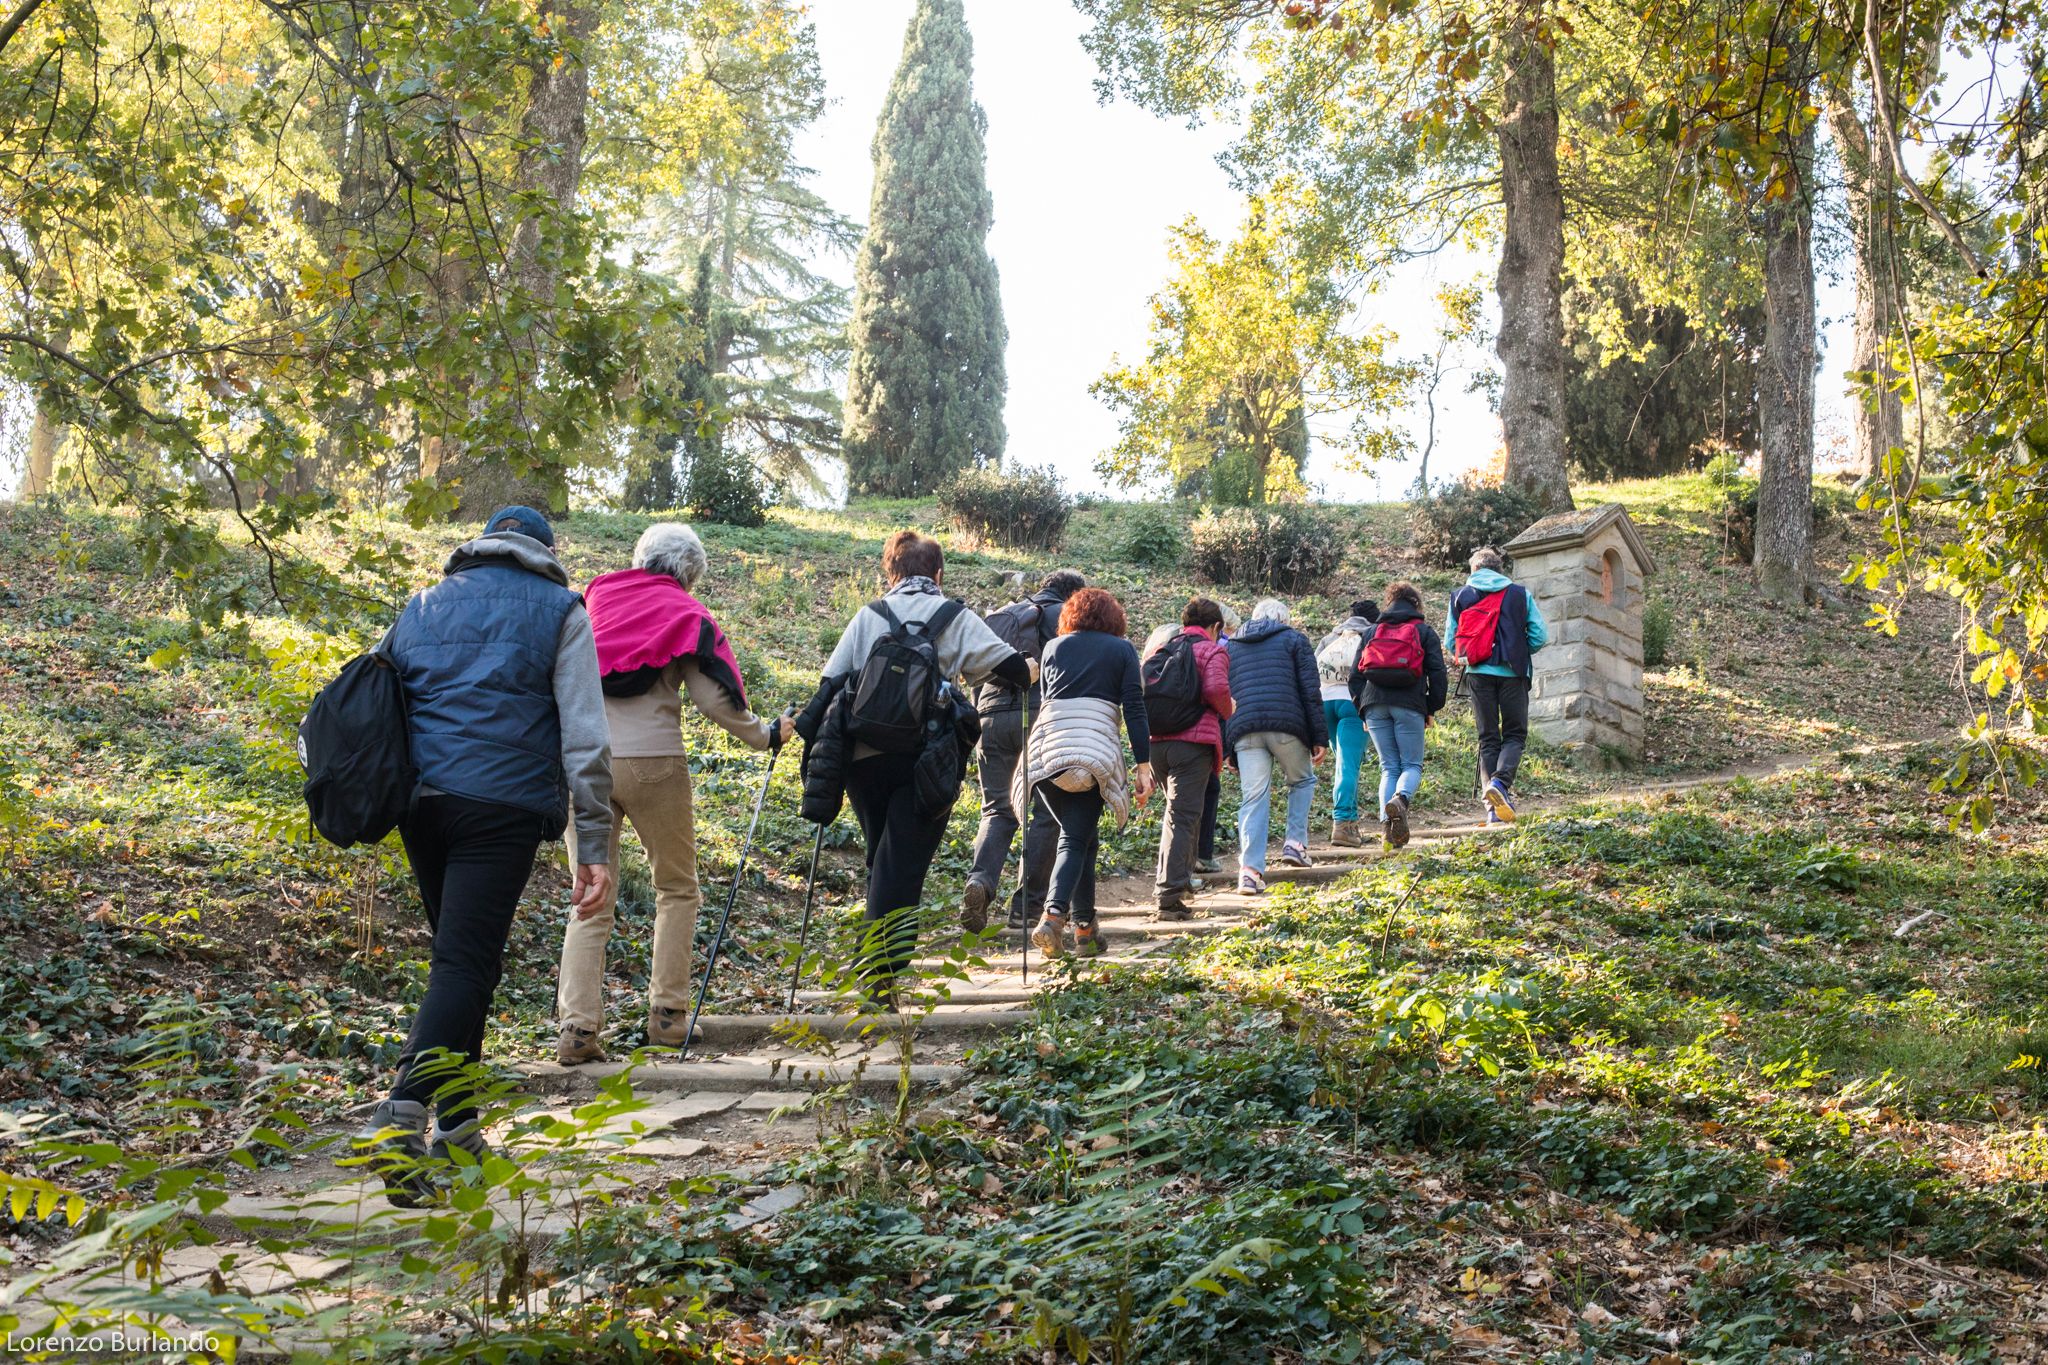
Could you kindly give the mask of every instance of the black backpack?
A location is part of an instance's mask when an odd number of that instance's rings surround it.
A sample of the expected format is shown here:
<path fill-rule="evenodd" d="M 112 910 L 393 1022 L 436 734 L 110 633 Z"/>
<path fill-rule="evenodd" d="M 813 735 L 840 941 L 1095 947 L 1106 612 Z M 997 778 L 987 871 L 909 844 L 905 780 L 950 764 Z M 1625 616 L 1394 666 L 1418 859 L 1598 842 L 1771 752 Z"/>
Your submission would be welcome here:
<path fill-rule="evenodd" d="M 1201 671 L 1195 653 L 1193 637 L 1183 633 L 1176 636 L 1141 663 L 1141 674 L 1149 731 L 1155 735 L 1169 735 L 1186 731 L 1200 722 L 1205 708 Z"/>
<path fill-rule="evenodd" d="M 410 811 L 419 774 L 411 759 L 404 691 L 396 669 L 389 657 L 374 651 L 355 657 L 316 695 L 298 729 L 299 755 L 308 775 L 303 791 L 313 826 L 329 841 L 341 847 L 377 843 Z"/>
<path fill-rule="evenodd" d="M 890 631 L 872 650 L 855 681 L 847 728 L 854 739 L 882 753 L 917 753 L 924 745 L 927 718 L 935 714 L 940 685 L 946 681 L 936 659 L 935 642 L 964 608 L 958 600 L 947 599 L 926 623 L 903 623 L 883 600 L 868 606 L 888 623 Z"/>

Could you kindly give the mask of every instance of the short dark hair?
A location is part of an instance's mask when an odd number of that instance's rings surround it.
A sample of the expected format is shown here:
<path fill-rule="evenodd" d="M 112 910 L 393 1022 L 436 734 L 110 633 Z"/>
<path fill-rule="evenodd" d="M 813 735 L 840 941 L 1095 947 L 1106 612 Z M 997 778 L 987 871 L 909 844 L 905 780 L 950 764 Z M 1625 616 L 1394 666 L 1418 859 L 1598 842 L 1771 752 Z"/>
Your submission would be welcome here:
<path fill-rule="evenodd" d="M 1219 628 L 1223 621 L 1222 609 L 1218 603 L 1209 598 L 1197 596 L 1189 600 L 1181 615 L 1181 623 L 1184 627 Z"/>
<path fill-rule="evenodd" d="M 1396 580 L 1389 583 L 1385 591 L 1389 603 L 1406 603 L 1418 611 L 1422 609 L 1422 600 L 1419 592 L 1413 583 L 1403 580 Z"/>
<path fill-rule="evenodd" d="M 1048 573 L 1040 584 L 1040 591 L 1055 595 L 1064 601 L 1078 591 L 1087 586 L 1086 578 L 1078 572 L 1066 568 Z"/>
<path fill-rule="evenodd" d="M 1379 604 L 1372 599 L 1358 599 L 1351 603 L 1349 609 L 1349 615 L 1357 617 L 1363 617 L 1369 620 L 1375 619 L 1379 613 Z"/>
<path fill-rule="evenodd" d="M 1062 635 L 1084 630 L 1093 630 L 1121 637 L 1127 634 L 1127 616 L 1122 606 L 1110 592 L 1096 588 L 1082 588 L 1067 599 L 1060 616 L 1059 629 Z"/>
<path fill-rule="evenodd" d="M 938 542 L 912 528 L 893 533 L 884 544 L 882 559 L 884 573 L 891 582 L 918 576 L 936 578 L 943 569 L 943 551 Z"/>

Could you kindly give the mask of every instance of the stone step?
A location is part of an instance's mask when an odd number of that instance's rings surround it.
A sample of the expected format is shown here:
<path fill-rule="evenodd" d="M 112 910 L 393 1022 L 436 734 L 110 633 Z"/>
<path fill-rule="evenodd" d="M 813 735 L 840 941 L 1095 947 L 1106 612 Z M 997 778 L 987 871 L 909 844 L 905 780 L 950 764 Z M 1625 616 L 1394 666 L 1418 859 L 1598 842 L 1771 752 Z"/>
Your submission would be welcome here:
<path fill-rule="evenodd" d="M 1031 1021 L 1029 1012 L 1011 1012 L 957 1003 L 941 1005 L 929 1012 L 877 1013 L 721 1015 L 699 1017 L 705 1044 L 715 1046 L 770 1041 L 776 1029 L 800 1025 L 828 1038 L 858 1037 L 872 1033 L 891 1033 L 911 1026 L 921 1033 L 980 1034 L 1005 1031 Z"/>
<path fill-rule="evenodd" d="M 1327 862 L 1305 868 L 1272 863 L 1263 874 L 1268 886 L 1279 883 L 1324 884 L 1339 880 L 1359 870 L 1359 865 L 1349 861 L 1341 863 Z"/>
<path fill-rule="evenodd" d="M 793 1056 L 785 1058 L 733 1057 L 645 1064 L 633 1071 L 635 1092 L 686 1090 L 751 1093 L 779 1088 L 817 1090 L 850 1083 L 857 1091 L 895 1090 L 901 1068 L 892 1064 L 810 1056 Z M 541 1094 L 593 1093 L 599 1083 L 626 1070 L 624 1062 L 599 1062 L 570 1067 L 551 1062 L 535 1062 L 516 1067 L 528 1091 Z M 965 1069 L 956 1065 L 921 1063 L 910 1067 L 910 1083 L 921 1090 L 955 1086 L 965 1080 Z"/>

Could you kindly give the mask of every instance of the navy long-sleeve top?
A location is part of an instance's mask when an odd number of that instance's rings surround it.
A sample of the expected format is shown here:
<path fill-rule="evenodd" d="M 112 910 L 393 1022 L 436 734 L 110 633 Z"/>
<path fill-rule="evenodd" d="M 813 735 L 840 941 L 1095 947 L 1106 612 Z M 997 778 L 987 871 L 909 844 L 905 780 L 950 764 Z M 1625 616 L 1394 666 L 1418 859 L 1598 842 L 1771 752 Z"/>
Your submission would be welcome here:
<path fill-rule="evenodd" d="M 1149 763 L 1150 738 L 1140 665 L 1135 649 L 1127 639 L 1104 632 L 1085 630 L 1060 636 L 1048 645 L 1041 657 L 1041 687 L 1045 701 L 1066 697 L 1092 697 L 1121 706 L 1134 762 Z"/>

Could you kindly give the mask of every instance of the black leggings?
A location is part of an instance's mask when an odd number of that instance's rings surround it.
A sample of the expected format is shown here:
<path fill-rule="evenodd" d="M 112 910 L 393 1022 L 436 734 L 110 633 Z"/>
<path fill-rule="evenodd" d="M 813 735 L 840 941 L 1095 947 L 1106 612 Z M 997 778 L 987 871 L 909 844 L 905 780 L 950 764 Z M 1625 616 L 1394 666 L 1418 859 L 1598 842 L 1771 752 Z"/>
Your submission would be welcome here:
<path fill-rule="evenodd" d="M 1093 926 L 1096 916 L 1096 866 L 1098 858 L 1100 824 L 1105 805 L 1104 797 L 1095 786 L 1079 792 L 1067 792 L 1048 779 L 1037 784 L 1036 792 L 1045 801 L 1059 827 L 1057 851 L 1047 898 L 1047 910 L 1063 910 L 1076 925 Z"/>
<path fill-rule="evenodd" d="M 915 950 L 918 932 L 918 912 L 927 873 L 947 830 L 947 814 L 930 819 L 918 813 L 914 777 L 915 755 L 886 754 L 860 759 L 848 766 L 845 789 L 865 842 L 868 874 L 864 921 L 885 921 L 875 941 L 880 953 L 863 974 L 871 980 L 896 976 L 907 970 Z"/>
<path fill-rule="evenodd" d="M 1206 787 L 1198 841 L 1198 857 L 1203 860 L 1212 860 L 1216 858 L 1221 787 L 1220 773 L 1211 773 Z"/>
<path fill-rule="evenodd" d="M 438 1097 L 439 1125 L 448 1130 L 475 1116 L 475 1101 L 467 1086 L 455 1082 L 453 1063 L 479 1063 L 492 999 L 501 977 L 508 932 L 546 832 L 541 815 L 504 805 L 448 795 L 422 797 L 399 829 L 433 932 L 428 986 L 402 1051 L 392 1098 L 429 1103 Z M 446 1050 L 447 1058 L 429 1058 L 436 1049 Z"/>

